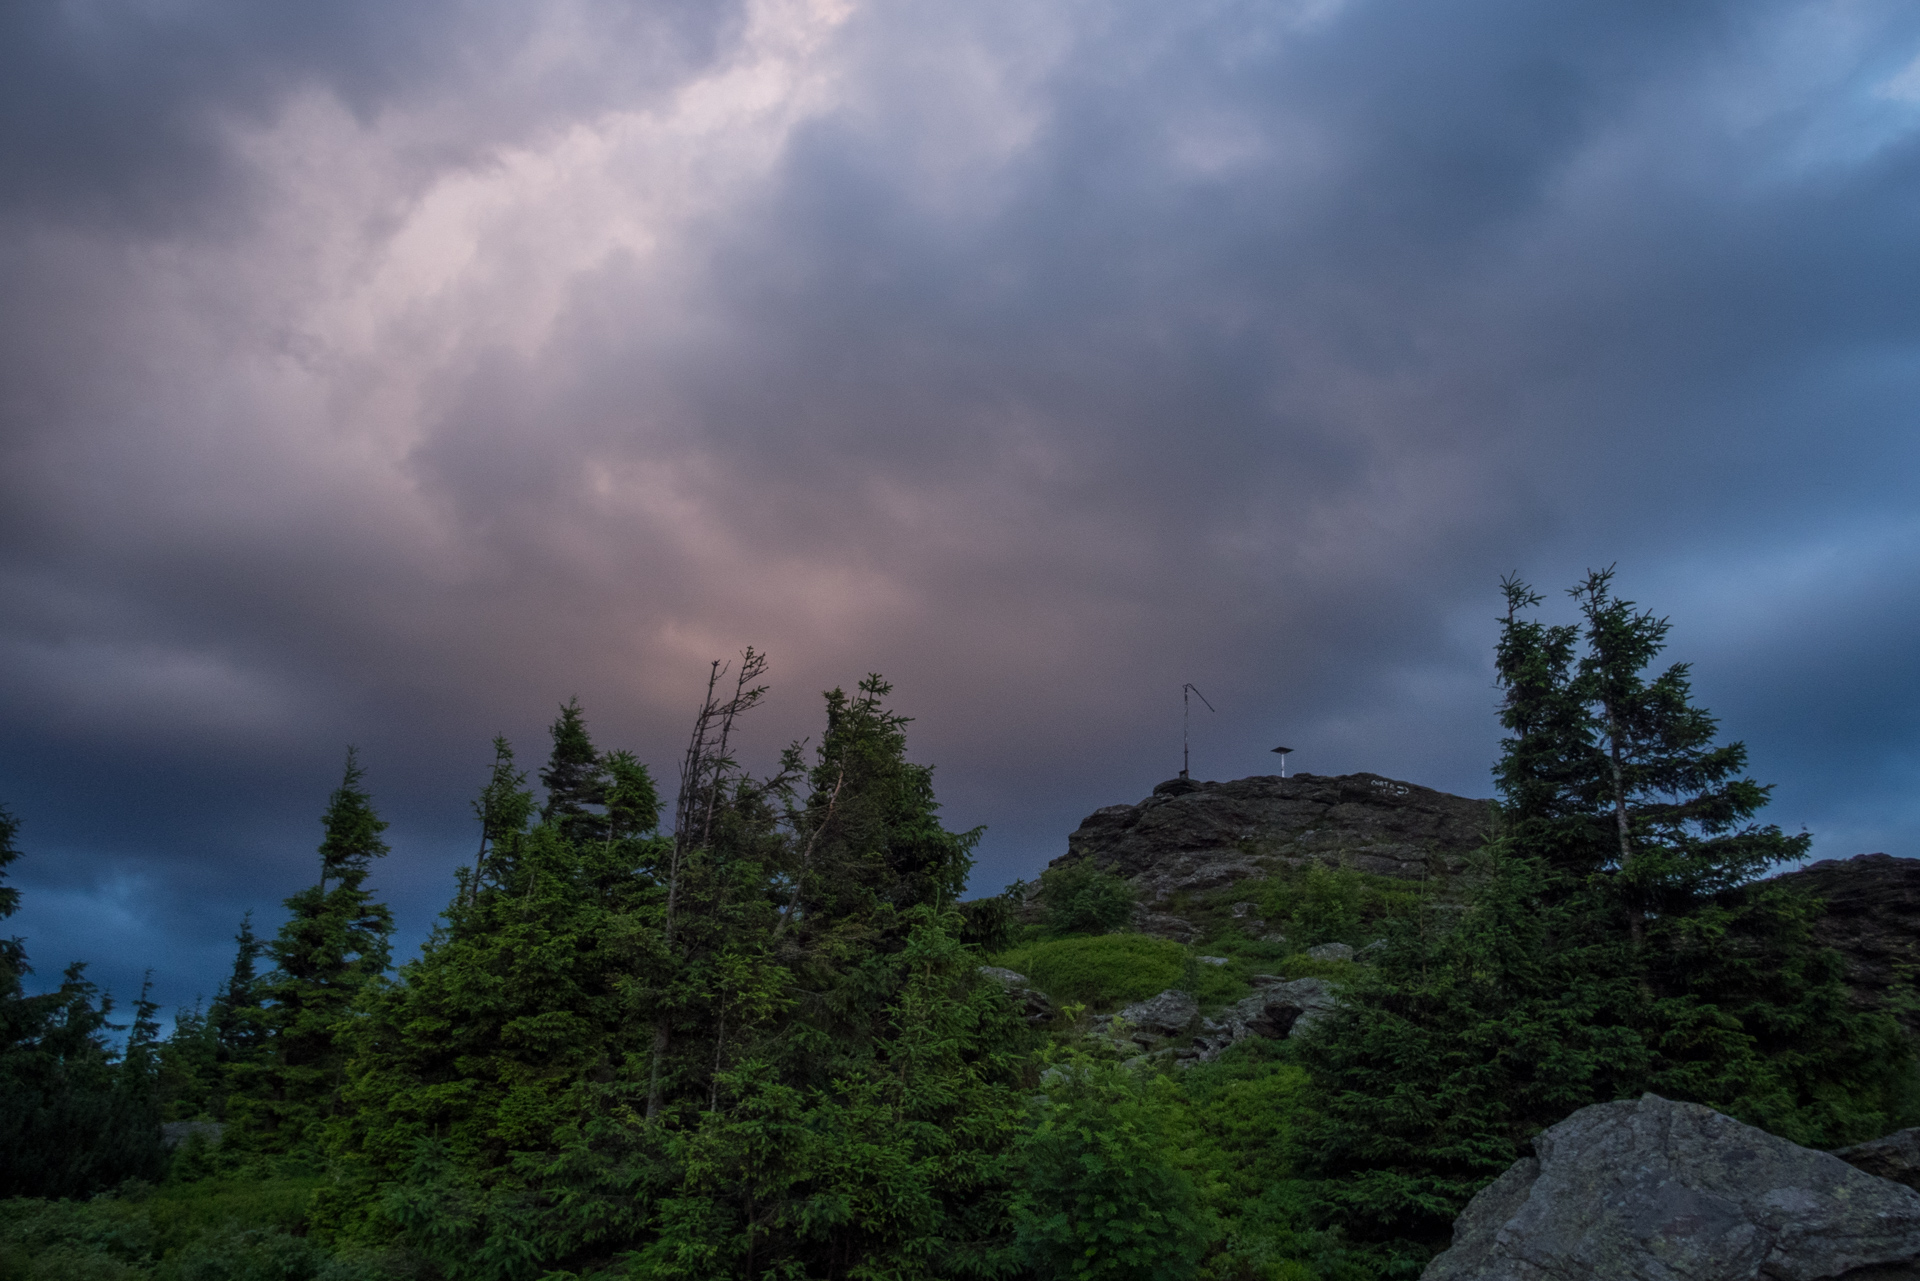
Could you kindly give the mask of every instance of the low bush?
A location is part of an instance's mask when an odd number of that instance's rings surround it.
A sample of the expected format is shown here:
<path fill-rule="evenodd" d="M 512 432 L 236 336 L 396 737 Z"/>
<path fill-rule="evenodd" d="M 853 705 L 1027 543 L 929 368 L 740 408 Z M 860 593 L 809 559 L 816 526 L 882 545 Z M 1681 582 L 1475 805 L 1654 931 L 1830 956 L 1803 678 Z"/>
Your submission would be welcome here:
<path fill-rule="evenodd" d="M 356 1281 L 402 1275 L 407 1269 L 384 1257 L 342 1255 L 304 1233 L 306 1210 L 322 1180 L 265 1176 L 169 1184 L 156 1188 L 133 1181 L 117 1192 L 82 1201 L 21 1198 L 0 1201 L 0 1281 Z"/>
<path fill-rule="evenodd" d="M 1130 924 L 1137 898 L 1135 887 L 1124 878 L 1104 871 L 1089 859 L 1083 858 L 1070 863 L 1048 869 L 1040 876 L 1041 894 L 1047 928 L 1058 934 L 1088 933 L 1099 934 L 1119 930 Z"/>
<path fill-rule="evenodd" d="M 1136 934 L 1068 938 L 1028 945 L 1000 955 L 994 962 L 1023 974 L 1057 1003 L 1082 1002 L 1097 1010 L 1145 998 L 1180 984 L 1182 977 L 1190 973 L 1187 949 L 1173 941 Z"/>

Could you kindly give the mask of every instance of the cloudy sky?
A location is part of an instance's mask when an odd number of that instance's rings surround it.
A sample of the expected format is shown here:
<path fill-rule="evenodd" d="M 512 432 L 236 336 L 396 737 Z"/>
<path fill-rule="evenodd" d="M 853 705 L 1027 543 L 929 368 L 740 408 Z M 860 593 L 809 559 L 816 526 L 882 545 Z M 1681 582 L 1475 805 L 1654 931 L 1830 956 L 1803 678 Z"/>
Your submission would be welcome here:
<path fill-rule="evenodd" d="M 577 693 L 603 746 L 631 746 L 668 777 L 710 661 L 752 644 L 772 654 L 773 697 L 748 728 L 750 762 L 817 728 L 820 690 L 885 672 L 956 826 L 987 825 L 976 890 L 1035 873 L 1091 808 L 1136 799 L 1179 768 L 1182 682 L 1211 698 L 1192 725 L 1200 777 L 1271 773 L 1276 742 L 1312 773 L 1367 770 L 1480 796 L 1497 746 L 1489 652 L 1503 573 L 1555 590 L 1616 561 L 1622 593 L 1672 617 L 1673 655 L 1776 793 L 1773 820 L 1815 831 L 1819 856 L 1920 852 L 1920 432 L 1920 7 L 1895 1 L 1472 0 L 708 0 L 363 0 L 267 7 L 236 0 L 29 0 L 0 8 L 0 796 L 23 821 L 20 932 L 45 979 L 80 957 L 125 997 L 149 965 L 168 1003 L 213 990 L 243 910 L 274 925 L 280 899 L 313 876 L 319 816 L 347 743 L 358 744 L 395 849 L 376 879 L 417 944 L 475 839 L 467 808 L 500 731 L 537 763 L 556 704 Z"/>

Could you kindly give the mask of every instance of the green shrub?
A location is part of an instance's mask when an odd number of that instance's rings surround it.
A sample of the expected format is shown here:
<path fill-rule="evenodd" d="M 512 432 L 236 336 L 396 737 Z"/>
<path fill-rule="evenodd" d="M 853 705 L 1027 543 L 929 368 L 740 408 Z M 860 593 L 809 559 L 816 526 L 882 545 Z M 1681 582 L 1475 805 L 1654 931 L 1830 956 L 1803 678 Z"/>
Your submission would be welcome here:
<path fill-rule="evenodd" d="M 1038 1275 L 1086 1281 L 1186 1281 L 1194 1277 L 1211 1235 L 1193 1179 L 1174 1159 L 1189 1139 L 1182 1105 L 1171 1080 L 1084 1061 L 1056 1067 L 1036 1108 L 1035 1124 L 1020 1153 L 1020 1181 L 1013 1202 L 1018 1251 Z"/>
<path fill-rule="evenodd" d="M 1137 894 L 1132 884 L 1123 878 L 1104 871 L 1088 859 L 1082 858 L 1066 865 L 1047 869 L 1041 876 L 1041 896 L 1048 928 L 1059 934 L 1084 933 L 1104 934 L 1125 927 L 1131 922 Z"/>
<path fill-rule="evenodd" d="M 1422 889 L 1416 884 L 1347 867 L 1332 867 L 1314 861 L 1271 877 L 1256 898 L 1268 926 L 1283 931 L 1290 949 L 1302 949 L 1333 941 L 1361 945 L 1382 934 L 1385 922 L 1413 915 L 1422 900 Z"/>
<path fill-rule="evenodd" d="M 132 1181 L 118 1192 L 82 1201 L 19 1198 L 0 1202 L 0 1281 L 317 1281 L 344 1281 L 387 1274 L 388 1270 L 336 1255 L 302 1232 L 306 1210 L 322 1180 L 314 1177 L 286 1178 L 255 1170 L 254 1176 L 149 1186 Z"/>
<path fill-rule="evenodd" d="M 1188 966 L 1188 951 L 1179 943 L 1143 935 L 1124 934 L 1069 938 L 1029 945 L 998 956 L 994 962 L 1022 973 L 1057 1003 L 1083 1002 L 1097 1009 L 1146 998 L 1179 984 Z"/>

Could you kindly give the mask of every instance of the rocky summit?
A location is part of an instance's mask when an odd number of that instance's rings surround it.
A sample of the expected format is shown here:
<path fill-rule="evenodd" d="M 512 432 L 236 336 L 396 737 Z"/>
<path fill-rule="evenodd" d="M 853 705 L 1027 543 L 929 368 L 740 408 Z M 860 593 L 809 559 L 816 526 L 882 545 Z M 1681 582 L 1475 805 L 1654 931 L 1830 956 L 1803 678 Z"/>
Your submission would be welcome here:
<path fill-rule="evenodd" d="M 1178 933 L 1178 921 L 1156 920 L 1180 897 L 1211 893 L 1272 874 L 1283 865 L 1317 861 L 1410 880 L 1454 876 L 1464 869 L 1465 856 L 1485 841 L 1492 816 L 1492 802 L 1461 797 L 1369 773 L 1336 776 L 1258 776 L 1223 782 L 1170 779 L 1137 804 L 1108 806 L 1091 814 L 1068 839 L 1068 851 L 1054 866 L 1086 858 L 1136 884 L 1145 910 L 1141 926 L 1157 933 Z"/>

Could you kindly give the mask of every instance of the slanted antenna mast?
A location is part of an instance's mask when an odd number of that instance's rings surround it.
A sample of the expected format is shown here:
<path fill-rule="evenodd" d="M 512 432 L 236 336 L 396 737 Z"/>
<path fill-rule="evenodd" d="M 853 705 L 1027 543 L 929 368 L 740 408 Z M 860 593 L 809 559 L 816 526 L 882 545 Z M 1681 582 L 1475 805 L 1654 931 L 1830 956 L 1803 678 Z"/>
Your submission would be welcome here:
<path fill-rule="evenodd" d="M 1218 712 L 1192 683 L 1185 683 L 1182 688 L 1183 696 L 1183 763 L 1179 778 L 1189 779 L 1190 751 L 1190 696 L 1199 697 L 1208 710 Z"/>

